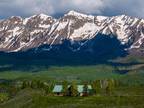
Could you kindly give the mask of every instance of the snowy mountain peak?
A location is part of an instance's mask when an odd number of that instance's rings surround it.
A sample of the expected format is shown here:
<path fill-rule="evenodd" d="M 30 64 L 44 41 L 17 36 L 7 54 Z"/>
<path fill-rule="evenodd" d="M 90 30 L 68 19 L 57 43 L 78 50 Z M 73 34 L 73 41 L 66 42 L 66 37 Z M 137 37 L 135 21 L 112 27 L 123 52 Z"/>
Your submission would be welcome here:
<path fill-rule="evenodd" d="M 15 18 L 23 20 L 22 19 L 22 17 L 20 16 L 13 16 L 9 18 L 11 19 L 15 19 Z"/>
<path fill-rule="evenodd" d="M 125 14 L 121 14 L 123 15 L 119 15 L 116 17 L 122 17 L 120 18 L 128 17 L 130 17 Z"/>
<path fill-rule="evenodd" d="M 80 14 L 82 14 L 74 10 L 69 11 L 66 15 L 71 15 Z"/>
<path fill-rule="evenodd" d="M 38 15 L 40 18 L 46 20 L 48 18 L 52 18 L 52 17 L 42 13 Z"/>
<path fill-rule="evenodd" d="M 78 18 L 89 18 L 93 19 L 95 17 L 91 15 L 82 14 L 84 13 L 77 12 L 73 10 L 69 11 L 65 16 L 74 16 Z"/>
<path fill-rule="evenodd" d="M 23 24 L 26 25 L 29 20 L 37 16 L 38 15 L 35 15 L 31 16 L 27 18 L 26 17 L 23 21 Z"/>

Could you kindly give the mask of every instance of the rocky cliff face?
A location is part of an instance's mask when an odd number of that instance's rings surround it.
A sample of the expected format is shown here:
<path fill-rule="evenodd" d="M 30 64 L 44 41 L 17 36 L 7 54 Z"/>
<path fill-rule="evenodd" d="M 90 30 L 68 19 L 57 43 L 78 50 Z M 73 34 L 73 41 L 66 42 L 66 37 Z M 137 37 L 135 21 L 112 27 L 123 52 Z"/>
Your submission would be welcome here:
<path fill-rule="evenodd" d="M 143 55 L 144 41 L 144 19 L 140 19 L 131 17 L 125 15 L 113 16 L 115 17 L 97 16 L 87 15 L 73 11 L 68 12 L 70 13 L 65 14 L 62 18 L 56 19 L 50 16 L 44 15 L 45 14 L 35 15 L 24 19 L 20 17 L 12 17 L 8 19 L 0 21 L 0 51 L 9 52 L 14 52 L 25 51 L 33 48 L 37 48 L 43 45 L 48 45 L 48 47 L 43 49 L 49 51 L 53 49 L 53 46 L 58 45 L 62 45 L 65 40 L 67 40 L 70 42 L 70 46 L 67 47 L 74 52 L 77 51 L 81 50 L 82 46 L 89 45 L 88 42 L 96 37 L 100 34 L 111 37 L 115 37 L 120 41 L 121 45 L 125 45 L 126 46 L 125 50 L 130 52 L 133 53 L 139 53 Z M 73 47 L 74 44 L 77 43 L 77 47 Z M 90 47 L 86 47 L 89 48 L 90 50 Z"/>

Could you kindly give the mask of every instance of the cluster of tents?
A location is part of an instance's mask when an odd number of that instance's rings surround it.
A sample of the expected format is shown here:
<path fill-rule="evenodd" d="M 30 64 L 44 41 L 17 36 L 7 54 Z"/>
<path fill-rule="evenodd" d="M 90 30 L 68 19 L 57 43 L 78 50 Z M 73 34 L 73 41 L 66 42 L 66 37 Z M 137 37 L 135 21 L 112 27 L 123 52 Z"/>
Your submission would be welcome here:
<path fill-rule="evenodd" d="M 58 96 L 85 96 L 90 95 L 90 94 L 92 90 L 92 86 L 90 85 L 76 85 L 75 87 L 71 85 L 69 85 L 66 87 L 65 87 L 62 85 L 55 85 L 53 89 L 53 93 Z"/>

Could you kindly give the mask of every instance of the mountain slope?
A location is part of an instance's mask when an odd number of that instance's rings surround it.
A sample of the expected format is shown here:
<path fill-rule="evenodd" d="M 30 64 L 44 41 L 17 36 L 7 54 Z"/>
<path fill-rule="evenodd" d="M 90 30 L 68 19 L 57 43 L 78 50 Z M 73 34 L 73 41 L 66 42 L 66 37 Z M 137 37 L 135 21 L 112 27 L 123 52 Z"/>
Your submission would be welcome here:
<path fill-rule="evenodd" d="M 91 51 L 91 49 L 89 45 L 90 41 L 97 37 L 100 34 L 111 37 L 116 37 L 120 42 L 120 44 L 125 46 L 125 50 L 131 53 L 136 53 L 143 55 L 144 39 L 144 19 L 140 19 L 131 17 L 124 15 L 116 16 L 112 17 L 98 16 L 87 15 L 73 11 L 68 12 L 70 13 L 65 14 L 62 18 L 56 19 L 55 19 L 50 16 L 49 16 L 42 14 L 32 16 L 28 18 L 23 19 L 20 17 L 12 17 L 8 19 L 0 21 L 0 51 L 9 52 L 14 52 L 25 51 L 34 48 L 38 49 L 37 48 L 44 45 L 47 45 L 47 47 L 42 49 L 43 50 L 49 51 L 53 49 L 53 46 L 59 45 L 63 45 L 66 40 L 69 41 L 69 46 L 68 44 L 67 48 L 74 52 L 79 51 L 84 48 L 87 44 L 87 50 Z M 95 44 L 95 42 L 92 43 Z"/>

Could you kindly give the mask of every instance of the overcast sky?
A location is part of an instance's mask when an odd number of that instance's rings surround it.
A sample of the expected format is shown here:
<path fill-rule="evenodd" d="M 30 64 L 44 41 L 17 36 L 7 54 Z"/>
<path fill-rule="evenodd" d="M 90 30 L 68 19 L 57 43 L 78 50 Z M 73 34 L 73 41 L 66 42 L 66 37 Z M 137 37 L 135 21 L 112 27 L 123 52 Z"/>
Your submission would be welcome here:
<path fill-rule="evenodd" d="M 73 10 L 84 13 L 88 14 L 99 15 L 111 16 L 116 15 L 124 14 L 136 17 L 144 18 L 144 0 L 0 0 L 0 18 L 6 18 L 12 16 L 18 16 L 27 17 L 35 14 L 39 14 L 42 13 L 56 17 L 57 16 L 64 15 L 62 14 L 69 12 L 67 11 Z"/>

